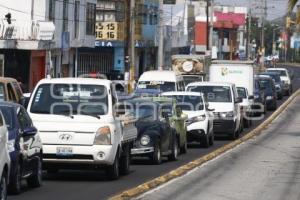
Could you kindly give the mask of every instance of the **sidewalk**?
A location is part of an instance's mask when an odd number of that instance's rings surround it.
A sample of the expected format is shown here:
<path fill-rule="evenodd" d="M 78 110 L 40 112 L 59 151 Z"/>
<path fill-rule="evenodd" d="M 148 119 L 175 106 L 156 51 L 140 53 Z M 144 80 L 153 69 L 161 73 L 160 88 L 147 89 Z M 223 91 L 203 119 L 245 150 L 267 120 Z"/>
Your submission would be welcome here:
<path fill-rule="evenodd" d="M 222 200 L 226 199 L 241 200 L 251 200 L 255 199 L 262 200 L 296 200 L 300 199 L 300 107 L 300 95 L 291 104 L 286 111 L 279 116 L 269 127 L 263 134 L 252 140 L 250 140 L 233 150 L 218 158 L 195 170 L 190 173 L 138 198 L 138 199 L 149 200 L 156 199 L 167 200 L 171 199 L 178 200 L 184 199 L 195 200 Z"/>

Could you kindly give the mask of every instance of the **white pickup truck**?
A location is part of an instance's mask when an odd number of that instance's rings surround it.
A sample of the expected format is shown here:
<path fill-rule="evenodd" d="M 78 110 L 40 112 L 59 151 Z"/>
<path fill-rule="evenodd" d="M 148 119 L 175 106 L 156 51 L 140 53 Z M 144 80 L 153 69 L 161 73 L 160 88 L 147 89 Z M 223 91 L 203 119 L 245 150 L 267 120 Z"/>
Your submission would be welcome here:
<path fill-rule="evenodd" d="M 105 168 L 109 179 L 117 179 L 120 174 L 125 174 L 129 173 L 131 148 L 137 136 L 137 132 L 133 118 L 127 117 L 120 118 L 115 111 L 115 106 L 118 101 L 111 81 L 88 78 L 59 78 L 55 79 L 44 79 L 39 82 L 35 88 L 29 101 L 27 109 L 33 121 L 34 125 L 38 128 L 43 144 L 43 167 L 50 173 L 54 173 L 61 169 L 81 169 L 90 168 L 94 169 Z"/>

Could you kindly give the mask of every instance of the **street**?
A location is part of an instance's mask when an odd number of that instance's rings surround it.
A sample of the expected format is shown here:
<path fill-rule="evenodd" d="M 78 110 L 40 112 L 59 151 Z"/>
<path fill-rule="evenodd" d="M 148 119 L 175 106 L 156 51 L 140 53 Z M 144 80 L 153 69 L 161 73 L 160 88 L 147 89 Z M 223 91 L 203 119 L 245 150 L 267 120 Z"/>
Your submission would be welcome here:
<path fill-rule="evenodd" d="M 72 200 L 89 198 L 89 200 L 98 199 L 106 199 L 125 190 L 136 186 L 157 177 L 166 173 L 178 167 L 204 155 L 232 141 L 228 140 L 224 140 L 224 138 L 217 138 L 213 147 L 207 149 L 201 148 L 197 145 L 189 145 L 188 154 L 179 156 L 178 161 L 174 162 L 166 161 L 159 165 L 153 165 L 149 162 L 144 162 L 134 161 L 129 175 L 123 176 L 117 181 L 109 181 L 107 180 L 103 171 L 95 172 L 97 171 L 61 171 L 57 174 L 52 175 L 44 174 L 43 179 L 44 177 L 43 187 L 35 189 L 29 189 L 24 186 L 22 195 L 16 196 L 9 196 L 9 199 L 18 200 L 41 200 L 39 199 L 47 200 L 53 199 L 54 195 L 56 199 Z M 300 68 L 293 68 L 295 76 L 293 83 L 294 91 L 300 87 Z M 261 123 L 263 121 L 258 121 L 249 129 L 245 129 L 242 135 L 247 133 Z M 285 99 L 277 101 L 279 105 L 288 98 L 284 96 Z M 267 118 L 272 112 L 267 112 Z M 245 156 L 243 159 L 252 160 Z"/>
<path fill-rule="evenodd" d="M 266 200 L 270 199 L 275 200 L 281 200 L 285 199 L 292 200 L 296 200 L 300 198 L 300 193 L 299 189 L 300 185 L 299 179 L 300 161 L 300 145 L 299 141 L 300 131 L 300 97 L 298 96 L 283 114 L 282 114 L 258 137 L 248 141 L 235 149 L 197 169 L 187 175 L 176 180 L 168 184 L 137 199 L 147 200 L 154 199 L 160 200 L 175 199 L 183 199 L 187 197 L 192 200 L 207 199 L 219 200 L 230 199 L 241 199 L 245 200 L 260 199 Z"/>

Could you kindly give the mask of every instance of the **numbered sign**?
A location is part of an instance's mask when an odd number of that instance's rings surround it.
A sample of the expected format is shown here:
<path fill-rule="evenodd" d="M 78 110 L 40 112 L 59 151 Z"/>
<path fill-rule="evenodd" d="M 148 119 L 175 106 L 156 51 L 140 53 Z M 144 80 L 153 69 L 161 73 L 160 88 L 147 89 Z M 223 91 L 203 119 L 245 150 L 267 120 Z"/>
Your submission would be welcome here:
<path fill-rule="evenodd" d="M 97 22 L 96 25 L 96 40 L 122 40 L 123 38 L 123 33 L 122 35 L 123 29 L 123 27 L 121 23 L 115 22 Z"/>

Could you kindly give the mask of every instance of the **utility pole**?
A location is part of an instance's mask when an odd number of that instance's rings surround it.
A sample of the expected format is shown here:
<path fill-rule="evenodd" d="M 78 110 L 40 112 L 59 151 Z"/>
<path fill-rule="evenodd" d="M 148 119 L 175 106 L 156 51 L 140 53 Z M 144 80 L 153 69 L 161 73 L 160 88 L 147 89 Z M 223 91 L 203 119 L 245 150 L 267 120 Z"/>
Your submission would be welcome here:
<path fill-rule="evenodd" d="M 129 56 L 129 67 L 130 65 L 129 74 L 129 91 L 127 92 L 131 93 L 134 88 L 135 72 L 135 0 L 130 0 L 130 32 L 129 41 L 130 39 L 129 46 L 129 52 L 128 50 Z"/>
<path fill-rule="evenodd" d="M 209 26 L 210 28 L 209 23 L 209 0 L 206 0 L 206 40 L 207 38 L 206 43 L 206 49 L 208 52 L 209 48 Z"/>
<path fill-rule="evenodd" d="M 247 54 L 246 52 L 247 56 L 247 59 L 250 59 L 250 55 L 251 49 L 250 45 L 251 41 L 251 24 L 252 18 L 251 14 L 252 16 L 251 11 L 251 7 L 249 7 L 248 20 L 247 40 L 247 47 L 246 45 L 247 49 L 246 47 Z"/>
<path fill-rule="evenodd" d="M 214 4 L 213 0 L 210 0 L 210 9 L 211 7 L 210 12 L 211 10 L 210 15 L 210 24 L 209 39 L 209 50 L 211 51 L 212 49 L 213 41 L 212 43 L 213 39 L 213 31 L 214 15 Z M 213 52 L 209 52 L 211 53 Z"/>
<path fill-rule="evenodd" d="M 263 10 L 264 10 L 262 18 L 262 26 L 261 41 L 261 45 L 262 57 L 261 61 L 262 60 L 261 66 L 262 70 L 264 68 L 264 64 L 265 50 L 265 46 L 264 42 L 265 44 L 264 31 L 265 21 L 267 14 L 267 1 L 265 0 L 263 0 Z"/>
<path fill-rule="evenodd" d="M 158 68 L 159 70 L 163 70 L 164 60 L 164 30 L 163 13 L 163 0 L 159 0 L 159 15 L 158 32 L 159 36 L 158 53 Z"/>

